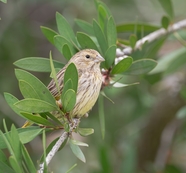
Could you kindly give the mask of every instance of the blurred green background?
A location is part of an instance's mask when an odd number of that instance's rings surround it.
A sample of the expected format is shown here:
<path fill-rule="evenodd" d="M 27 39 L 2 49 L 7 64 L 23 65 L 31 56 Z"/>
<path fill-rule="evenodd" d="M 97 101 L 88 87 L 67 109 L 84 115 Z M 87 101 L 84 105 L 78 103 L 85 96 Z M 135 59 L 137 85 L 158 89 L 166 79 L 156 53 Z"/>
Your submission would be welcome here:
<path fill-rule="evenodd" d="M 90 113 L 88 119 L 81 119 L 81 126 L 94 128 L 95 132 L 93 135 L 83 138 L 79 136 L 75 137 L 89 144 L 88 148 L 82 148 L 87 160 L 86 164 L 76 159 L 68 145 L 56 155 L 49 166 L 51 170 L 57 173 L 66 172 L 73 164 L 78 163 L 78 166 L 71 172 L 78 173 L 136 173 L 140 172 L 173 173 L 182 173 L 186 172 L 186 142 L 185 133 L 186 127 L 185 116 L 180 119 L 176 117 L 177 111 L 186 104 L 179 95 L 180 88 L 185 87 L 185 64 L 183 63 L 181 67 L 177 68 L 167 75 L 161 73 L 157 75 L 133 76 L 126 76 L 124 83 L 139 82 L 141 84 L 119 89 L 113 88 L 105 88 L 105 92 L 114 102 L 114 104 L 105 99 L 105 113 L 106 133 L 104 141 L 101 136 L 97 104 Z M 64 15 L 76 32 L 78 28 L 73 19 L 78 18 L 90 22 L 97 17 L 94 1 L 82 0 L 74 1 L 76 0 L 39 0 L 8 0 L 7 4 L 0 3 L 0 104 L 0 127 L 2 130 L 2 121 L 3 117 L 10 126 L 13 122 L 19 128 L 25 121 L 18 116 L 9 108 L 4 99 L 3 92 L 8 92 L 22 99 L 14 72 L 13 62 L 25 57 L 48 57 L 51 49 L 54 58 L 66 63 L 66 61 L 60 54 L 45 38 L 41 32 L 40 26 L 46 26 L 56 30 L 55 15 L 56 11 Z M 141 22 L 161 26 L 161 18 L 165 13 L 157 0 L 106 0 L 104 1 L 111 11 L 117 24 L 135 22 Z M 160 50 L 155 58 L 159 59 L 183 47 L 176 39 L 169 38 Z M 185 8 L 186 4 L 186 0 L 172 0 L 175 14 L 174 22 L 186 18 Z M 27 145 L 32 157 L 36 163 L 42 153 L 42 143 L 39 137 Z M 50 80 L 49 74 L 45 73 L 33 73 L 47 85 Z M 48 142 L 61 134 L 59 133 L 48 134 Z M 125 39 L 129 39 L 127 35 Z M 184 30 L 183 35 L 186 35 Z"/>

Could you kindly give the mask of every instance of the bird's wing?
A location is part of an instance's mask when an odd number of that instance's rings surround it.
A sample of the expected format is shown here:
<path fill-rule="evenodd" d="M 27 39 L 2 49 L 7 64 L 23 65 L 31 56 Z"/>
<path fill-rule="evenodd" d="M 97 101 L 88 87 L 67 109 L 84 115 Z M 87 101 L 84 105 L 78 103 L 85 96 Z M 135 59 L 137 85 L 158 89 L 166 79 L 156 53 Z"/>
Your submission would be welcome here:
<path fill-rule="evenodd" d="M 58 87 L 57 89 L 55 81 L 54 79 L 51 80 L 47 87 L 51 93 L 57 100 L 59 99 L 63 88 L 63 84 L 64 76 L 65 68 L 62 69 L 58 72 L 56 76 L 57 76 L 57 79 L 60 91 L 58 91 Z"/>

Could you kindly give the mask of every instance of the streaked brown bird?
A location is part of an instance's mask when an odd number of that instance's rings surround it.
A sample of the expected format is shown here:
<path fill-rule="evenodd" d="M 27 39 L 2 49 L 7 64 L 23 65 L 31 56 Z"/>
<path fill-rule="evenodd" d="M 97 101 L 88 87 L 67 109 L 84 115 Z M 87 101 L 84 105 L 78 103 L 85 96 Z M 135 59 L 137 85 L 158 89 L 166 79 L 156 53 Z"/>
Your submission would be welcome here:
<path fill-rule="evenodd" d="M 64 74 L 67 68 L 70 63 L 74 63 L 77 69 L 78 73 L 78 86 L 76 98 L 76 102 L 74 107 L 70 113 L 69 113 L 71 117 L 81 117 L 91 110 L 98 98 L 102 83 L 102 75 L 100 69 L 100 62 L 105 61 L 103 57 L 95 50 L 89 49 L 84 49 L 74 55 L 64 67 L 58 72 L 56 78 L 57 76 L 58 84 L 60 89 L 60 93 L 59 93 L 55 83 L 54 79 L 52 79 L 48 86 L 48 88 L 54 97 L 60 102 L 60 96 L 62 92 L 63 88 Z"/>

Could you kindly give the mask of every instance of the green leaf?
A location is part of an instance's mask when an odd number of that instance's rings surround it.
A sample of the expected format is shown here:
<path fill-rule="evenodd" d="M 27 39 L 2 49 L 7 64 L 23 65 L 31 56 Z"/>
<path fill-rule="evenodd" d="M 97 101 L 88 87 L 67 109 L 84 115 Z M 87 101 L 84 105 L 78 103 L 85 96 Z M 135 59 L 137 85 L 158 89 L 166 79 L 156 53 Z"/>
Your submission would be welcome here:
<path fill-rule="evenodd" d="M 78 133 L 82 136 L 86 136 L 90 135 L 94 133 L 94 129 L 90 128 L 78 128 Z"/>
<path fill-rule="evenodd" d="M 77 44 L 76 38 L 71 26 L 69 24 L 65 18 L 59 13 L 57 11 L 56 16 L 57 27 L 59 32 L 61 36 L 65 38 L 65 39 L 70 41 L 71 43 L 76 44 Z"/>
<path fill-rule="evenodd" d="M 54 79 L 56 87 L 57 87 L 58 93 L 60 93 L 60 89 L 57 78 L 56 71 L 54 67 L 53 60 L 52 59 L 52 55 L 50 51 L 50 59 L 51 73 L 53 79 Z"/>
<path fill-rule="evenodd" d="M 103 5 L 100 4 L 98 7 L 98 19 L 100 26 L 103 31 L 105 30 L 105 25 L 107 18 L 108 18 L 107 13 Z"/>
<path fill-rule="evenodd" d="M 7 0 L 0 0 L 1 2 L 6 3 L 7 3 Z"/>
<path fill-rule="evenodd" d="M 42 26 L 40 27 L 42 32 L 46 38 L 47 38 L 50 43 L 54 44 L 54 36 L 57 35 L 58 35 L 58 33 L 51 29 L 47 27 Z"/>
<path fill-rule="evenodd" d="M 98 99 L 99 111 L 99 116 L 101 131 L 102 137 L 104 140 L 105 134 L 105 121 L 104 106 L 104 99 L 102 95 L 100 95 Z"/>
<path fill-rule="evenodd" d="M 73 109 L 76 102 L 76 94 L 74 90 L 70 89 L 66 91 L 64 95 L 61 99 L 62 99 L 63 107 L 64 111 L 67 112 L 71 111 Z"/>
<path fill-rule="evenodd" d="M 36 173 L 37 171 L 32 160 L 31 159 L 29 154 L 27 150 L 26 151 L 26 147 L 22 144 L 21 145 L 22 149 L 22 153 L 25 165 L 26 166 L 29 173 Z"/>
<path fill-rule="evenodd" d="M 20 165 L 22 161 L 21 146 L 21 145 L 18 133 L 14 125 L 12 125 L 11 128 L 10 134 L 11 140 L 10 144 L 14 152 L 14 157 L 15 155 L 16 160 Z"/>
<path fill-rule="evenodd" d="M 48 112 L 44 113 L 41 113 L 48 117 L 56 123 L 61 126 L 63 126 L 63 123 L 62 125 L 61 120 L 60 122 L 58 118 L 57 118 L 52 114 Z"/>
<path fill-rule="evenodd" d="M 131 49 L 134 49 L 137 41 L 137 39 L 136 35 L 133 34 L 129 36 L 131 37 L 129 38 L 131 47 L 133 48 Z"/>
<path fill-rule="evenodd" d="M 1 161 L 0 162 L 0 170 L 4 173 L 16 173 L 10 166 Z"/>
<path fill-rule="evenodd" d="M 93 27 L 95 35 L 99 44 L 103 54 L 105 54 L 105 53 L 108 48 L 108 44 L 106 40 L 106 38 L 100 26 L 95 19 L 94 21 L 93 19 Z"/>
<path fill-rule="evenodd" d="M 54 125 L 48 120 L 44 118 L 37 115 L 34 115 L 30 113 L 25 112 L 21 112 L 22 115 L 27 119 L 32 122 L 37 124 L 41 124 L 45 126 L 54 127 Z"/>
<path fill-rule="evenodd" d="M 105 93 L 104 91 L 101 91 L 100 94 L 110 101 L 110 102 L 114 104 L 114 101 L 109 98 Z"/>
<path fill-rule="evenodd" d="M 21 100 L 15 103 L 14 105 L 20 109 L 20 110 L 31 113 L 37 113 L 48 112 L 58 110 L 57 104 L 56 106 L 55 106 L 45 101 L 37 99 L 31 98 L 28 98 Z"/>
<path fill-rule="evenodd" d="M 86 34 L 81 32 L 77 32 L 76 37 L 77 35 L 77 39 L 82 49 L 84 49 L 88 48 L 93 49 L 99 51 L 98 48 L 94 42 L 90 37 L 90 36 Z"/>
<path fill-rule="evenodd" d="M 39 97 L 37 93 L 31 85 L 27 82 L 23 80 L 19 80 L 19 87 L 21 92 L 25 99 L 26 98 L 34 98 L 39 99 Z"/>
<path fill-rule="evenodd" d="M 149 72 L 156 67 L 157 63 L 156 61 L 149 59 L 142 59 L 140 60 L 134 61 L 128 70 L 124 72 L 124 74 L 131 75 L 138 75 L 145 74 Z"/>
<path fill-rule="evenodd" d="M 116 30 L 116 26 L 114 20 L 115 19 L 111 16 L 112 17 L 109 17 L 107 24 L 107 37 L 108 45 L 109 47 L 115 45 L 116 45 L 117 35 Z"/>
<path fill-rule="evenodd" d="M 8 161 L 6 156 L 2 150 L 0 150 L 0 162 L 5 162 L 3 163 L 8 164 Z M 1 169 L 0 168 L 0 170 L 1 170 Z"/>
<path fill-rule="evenodd" d="M 10 164 L 13 169 L 16 173 L 22 173 L 23 172 L 20 166 L 17 162 L 15 157 L 14 156 L 10 156 L 9 159 Z"/>
<path fill-rule="evenodd" d="M 83 162 L 87 162 L 86 161 L 85 157 L 83 153 L 79 147 L 79 146 L 76 145 L 71 142 L 71 140 L 68 142 L 70 143 L 70 147 L 75 156 Z"/>
<path fill-rule="evenodd" d="M 69 89 L 73 89 L 74 91 L 73 86 L 73 84 L 72 79 L 68 79 L 65 83 L 63 89 L 62 95 L 62 99 L 63 101 L 64 93 Z"/>
<path fill-rule="evenodd" d="M 50 72 L 51 70 L 50 66 L 50 62 L 49 59 L 45 58 L 37 57 L 26 57 L 28 58 L 24 58 L 19 60 L 15 62 L 14 61 L 14 65 L 20 68 L 27 70 L 39 72 Z M 64 63 L 63 65 L 61 62 L 53 60 L 55 61 L 53 61 L 55 68 L 60 68 L 64 67 Z"/>
<path fill-rule="evenodd" d="M 29 83 L 29 84 L 35 91 L 38 95 L 40 99 L 49 103 L 54 106 L 56 106 L 55 100 L 54 98 L 46 86 L 37 78 L 28 72 L 24 71 L 25 70 L 16 69 L 15 72 L 16 76 L 18 80 L 22 80 L 28 83 Z"/>
<path fill-rule="evenodd" d="M 73 44 L 74 43 L 72 43 L 67 39 L 64 37 L 60 35 L 56 35 L 54 38 L 54 43 L 57 49 L 63 54 L 63 47 L 64 45 L 68 45 L 68 46 L 70 50 L 71 55 L 75 54 L 76 53 L 76 49 Z"/>
<path fill-rule="evenodd" d="M 163 28 L 167 29 L 170 23 L 170 21 L 168 17 L 167 16 L 163 16 L 161 20 L 161 25 L 162 23 Z"/>
<path fill-rule="evenodd" d="M 71 138 L 71 142 L 75 145 L 81 146 L 85 146 L 88 147 L 88 144 L 87 144 L 83 142 L 72 139 Z"/>
<path fill-rule="evenodd" d="M 125 24 L 121 24 L 116 27 L 118 33 L 126 32 L 130 32 L 134 33 L 134 31 L 138 32 L 139 33 L 143 32 L 141 31 L 148 32 L 152 32 L 161 28 L 159 26 L 155 26 L 147 24 L 139 23 L 127 23 Z"/>
<path fill-rule="evenodd" d="M 89 23 L 79 19 L 75 19 L 76 24 L 84 31 L 89 35 L 94 35 L 94 31 L 92 25 Z"/>
<path fill-rule="evenodd" d="M 174 16 L 174 12 L 173 10 L 172 1 L 170 0 L 165 0 L 167 1 L 163 0 L 158 0 L 164 10 L 168 15 L 171 19 L 172 20 Z"/>
<path fill-rule="evenodd" d="M 22 128 L 18 129 L 19 136 L 20 140 L 23 144 L 27 143 L 31 141 L 36 137 L 42 133 L 42 131 L 44 130 L 39 127 L 35 126 L 31 126 L 31 127 Z"/>
<path fill-rule="evenodd" d="M 74 164 L 70 169 L 67 169 L 69 170 L 64 173 L 70 173 L 77 165 L 78 164 Z"/>
<path fill-rule="evenodd" d="M 40 134 L 41 134 L 41 133 L 43 129 L 41 129 L 38 127 L 28 127 L 26 128 L 21 128 L 17 129 L 19 136 L 20 141 L 24 144 L 29 142 L 33 140 L 34 138 Z M 4 136 L 0 135 L 0 149 L 8 148 L 7 147 L 5 141 L 4 143 L 3 137 Z M 4 134 L 5 136 L 10 135 L 10 132 Z"/>
<path fill-rule="evenodd" d="M 71 86 L 73 87 L 68 89 L 72 89 L 76 92 L 77 92 L 78 84 L 78 72 L 76 67 L 74 63 L 70 63 L 67 68 L 64 75 L 64 82 L 65 86 L 67 82 L 70 78 L 71 80 L 73 85 Z"/>
<path fill-rule="evenodd" d="M 23 117 L 20 113 L 20 109 L 17 108 L 14 104 L 19 101 L 17 98 L 9 93 L 4 93 L 4 96 L 6 101 L 11 108 L 14 112 L 22 117 Z"/>
<path fill-rule="evenodd" d="M 68 45 L 66 44 L 64 44 L 62 48 L 62 50 L 64 57 L 68 60 L 70 60 L 73 55 L 72 54 Z"/>
<path fill-rule="evenodd" d="M 180 108 L 176 114 L 176 116 L 178 119 L 182 119 L 186 117 L 186 106 L 182 106 L 184 107 Z"/>
<path fill-rule="evenodd" d="M 109 47 L 105 53 L 105 64 L 107 69 L 111 67 L 113 64 L 115 60 L 116 56 L 116 47 L 117 46 L 113 45 Z"/>
<path fill-rule="evenodd" d="M 128 70 L 131 65 L 133 61 L 132 57 L 127 57 L 125 58 L 119 62 L 119 63 L 114 66 L 111 73 L 114 74 L 118 74 L 123 72 L 127 70 Z"/>
<path fill-rule="evenodd" d="M 175 67 L 180 67 L 176 65 L 178 64 L 176 63 L 180 63 L 183 64 L 182 60 L 182 58 L 185 63 L 185 59 L 184 58 L 186 53 L 186 49 L 184 48 L 180 48 L 182 49 L 179 49 L 170 53 L 167 55 L 163 57 L 159 60 L 158 59 L 158 63 L 157 66 L 148 74 L 154 74 L 164 72 L 168 69 L 170 70 L 167 71 L 171 72 L 169 71 L 174 70 L 176 69 Z M 172 65 L 174 66 L 175 64 L 175 66 L 174 69 L 170 69 L 170 65 L 172 66 Z M 176 62 L 179 60 L 176 60 L 180 57 L 181 62 Z"/>
<path fill-rule="evenodd" d="M 123 84 L 118 82 L 112 81 L 111 84 L 113 87 L 118 88 L 130 86 L 134 85 L 139 84 L 139 82 L 128 84 Z"/>

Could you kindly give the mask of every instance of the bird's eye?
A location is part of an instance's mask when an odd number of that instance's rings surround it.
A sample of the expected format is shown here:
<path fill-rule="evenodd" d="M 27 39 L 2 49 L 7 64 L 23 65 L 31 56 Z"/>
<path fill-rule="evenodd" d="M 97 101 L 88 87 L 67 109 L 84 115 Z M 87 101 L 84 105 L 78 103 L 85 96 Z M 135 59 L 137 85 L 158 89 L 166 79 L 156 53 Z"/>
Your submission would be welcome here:
<path fill-rule="evenodd" d="M 89 56 L 88 54 L 84 57 L 89 58 L 90 58 L 90 54 Z"/>

